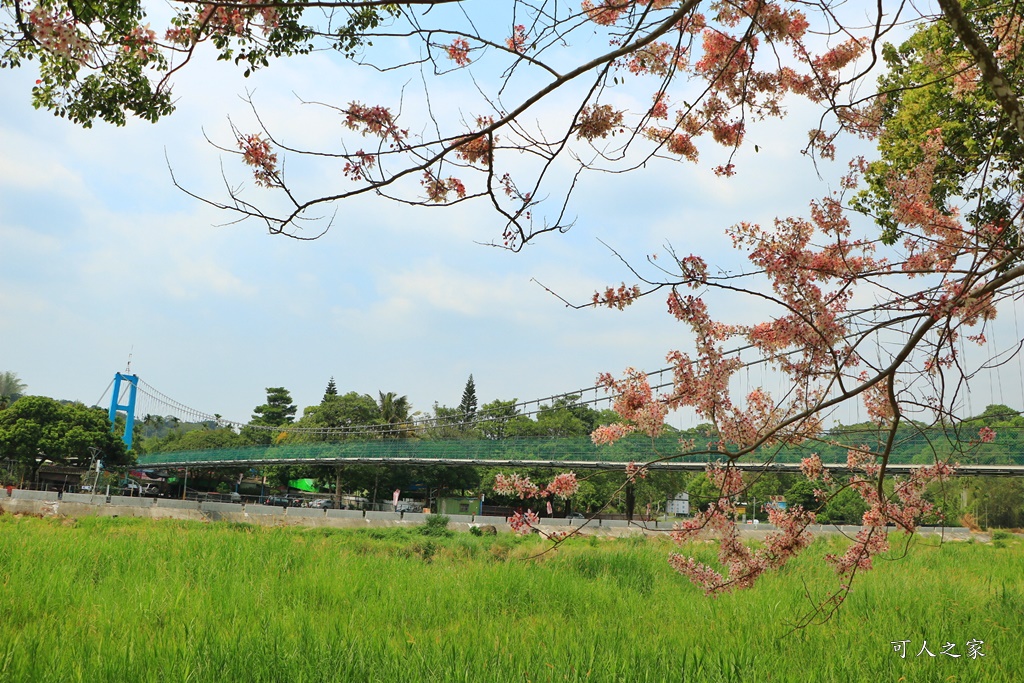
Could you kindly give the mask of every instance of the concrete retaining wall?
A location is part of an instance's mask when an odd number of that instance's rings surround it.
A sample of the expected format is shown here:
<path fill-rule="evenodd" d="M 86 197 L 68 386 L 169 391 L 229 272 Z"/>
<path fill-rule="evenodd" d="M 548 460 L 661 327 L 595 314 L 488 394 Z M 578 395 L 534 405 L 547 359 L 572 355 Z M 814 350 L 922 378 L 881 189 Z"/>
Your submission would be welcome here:
<path fill-rule="evenodd" d="M 253 504 L 244 506 L 244 511 L 251 515 L 255 515 L 284 516 L 284 508 L 279 506 L 270 506 L 259 504 Z"/>
<path fill-rule="evenodd" d="M 380 511 L 366 511 L 365 518 L 368 521 L 397 521 L 401 520 L 401 513 Z"/>
<path fill-rule="evenodd" d="M 203 501 L 199 504 L 199 509 L 204 512 L 220 514 L 241 514 L 243 511 L 243 505 L 234 503 L 227 503 Z"/>
<path fill-rule="evenodd" d="M 346 519 L 350 520 L 355 519 L 363 519 L 364 515 L 362 510 L 344 510 L 328 509 L 325 516 L 329 519 Z"/>
<path fill-rule="evenodd" d="M 506 518 L 497 516 L 487 516 L 481 515 L 473 517 L 473 523 L 480 525 L 493 525 L 497 526 L 506 524 Z"/>
<path fill-rule="evenodd" d="M 406 522 L 424 524 L 428 515 L 424 513 L 403 512 L 401 519 Z"/>
<path fill-rule="evenodd" d="M 199 505 L 198 501 L 191 500 L 171 499 L 162 499 L 157 499 L 156 505 L 161 508 L 176 509 L 199 510 Z"/>
<path fill-rule="evenodd" d="M 109 505 L 124 507 L 143 508 L 148 508 L 153 506 L 156 500 L 153 498 L 118 496 L 111 495 Z"/>
<path fill-rule="evenodd" d="M 326 510 L 322 509 L 314 508 L 288 507 L 285 513 L 286 517 L 299 518 L 321 519 L 326 518 Z"/>
<path fill-rule="evenodd" d="M 58 500 L 58 492 L 54 491 L 39 491 L 18 489 L 14 489 L 10 497 L 15 500 L 34 500 L 51 502 Z"/>
<path fill-rule="evenodd" d="M 65 493 L 62 498 L 63 503 L 105 504 L 106 500 L 106 496 L 101 494 L 94 495 L 87 493 Z"/>

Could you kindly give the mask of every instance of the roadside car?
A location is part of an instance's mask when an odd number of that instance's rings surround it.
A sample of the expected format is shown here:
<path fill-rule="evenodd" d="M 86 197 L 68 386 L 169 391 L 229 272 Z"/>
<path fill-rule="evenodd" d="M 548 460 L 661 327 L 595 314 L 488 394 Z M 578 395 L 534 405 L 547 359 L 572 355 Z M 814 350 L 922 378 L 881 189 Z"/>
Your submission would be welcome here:
<path fill-rule="evenodd" d="M 159 489 L 155 484 L 150 483 L 142 484 L 133 480 L 129 480 L 122 488 L 122 495 L 131 496 L 154 496 L 158 495 Z"/>

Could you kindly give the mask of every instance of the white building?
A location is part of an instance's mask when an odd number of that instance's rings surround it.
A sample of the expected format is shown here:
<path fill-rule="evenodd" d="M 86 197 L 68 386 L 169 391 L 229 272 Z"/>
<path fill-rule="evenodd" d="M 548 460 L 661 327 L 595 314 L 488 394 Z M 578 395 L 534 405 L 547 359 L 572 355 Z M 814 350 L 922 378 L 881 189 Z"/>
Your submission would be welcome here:
<path fill-rule="evenodd" d="M 690 514 L 689 494 L 685 492 L 676 493 L 675 497 L 668 499 L 666 506 L 666 512 L 668 515 L 685 516 Z"/>

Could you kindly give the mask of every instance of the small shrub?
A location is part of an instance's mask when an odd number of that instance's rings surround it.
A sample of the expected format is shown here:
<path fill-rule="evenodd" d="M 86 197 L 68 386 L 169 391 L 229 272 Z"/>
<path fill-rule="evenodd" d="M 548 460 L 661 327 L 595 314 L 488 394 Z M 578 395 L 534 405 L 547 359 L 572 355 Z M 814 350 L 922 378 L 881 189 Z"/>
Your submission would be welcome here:
<path fill-rule="evenodd" d="M 425 524 L 419 528 L 421 535 L 439 537 L 447 537 L 452 535 L 452 532 L 448 529 L 449 517 L 438 514 L 431 514 L 426 517 Z"/>
<path fill-rule="evenodd" d="M 433 541 L 429 540 L 421 543 L 416 543 L 412 545 L 412 551 L 425 562 L 430 564 L 437 551 L 437 547 Z"/>
<path fill-rule="evenodd" d="M 991 534 L 992 542 L 994 547 L 999 548 L 1004 548 L 1007 546 L 1007 542 L 1012 536 L 1009 532 L 1002 530 L 996 530 Z"/>
<path fill-rule="evenodd" d="M 508 559 L 510 551 L 510 547 L 503 543 L 498 542 L 491 545 L 488 551 L 490 557 L 493 561 L 500 562 L 506 562 Z"/>

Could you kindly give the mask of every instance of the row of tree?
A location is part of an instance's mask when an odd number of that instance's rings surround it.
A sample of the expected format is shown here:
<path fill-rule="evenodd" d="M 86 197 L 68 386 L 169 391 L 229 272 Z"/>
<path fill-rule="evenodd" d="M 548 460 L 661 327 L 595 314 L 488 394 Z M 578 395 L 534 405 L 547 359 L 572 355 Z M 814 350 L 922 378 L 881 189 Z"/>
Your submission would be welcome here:
<path fill-rule="evenodd" d="M 356 392 L 339 393 L 332 377 L 319 404 L 306 407 L 296 420 L 297 407 L 285 387 L 267 387 L 266 402 L 255 407 L 250 421 L 240 429 L 211 422 L 181 424 L 169 429 L 172 419 L 147 416 L 140 420 L 143 452 L 159 452 L 252 446 L 381 439 L 425 439 L 495 440 L 534 437 L 586 437 L 598 426 L 617 419 L 611 410 L 598 411 L 579 402 L 577 396 L 560 397 L 538 408 L 534 416 L 522 414 L 515 398 L 508 400 L 497 399 L 479 406 L 472 374 L 466 383 L 461 402 L 456 408 L 435 403 L 429 414 L 414 411 L 408 396 L 379 390 L 377 398 Z"/>
<path fill-rule="evenodd" d="M 88 407 L 79 402 L 59 401 L 48 397 L 23 395 L 27 387 L 13 372 L 0 372 L 0 460 L 8 462 L 8 468 L 0 474 L 8 484 L 35 479 L 40 467 L 47 463 L 84 468 L 89 467 L 98 459 L 111 468 L 125 467 L 135 461 L 118 434 L 123 434 L 125 420 L 121 416 L 112 430 L 107 412 L 97 407 Z"/>

